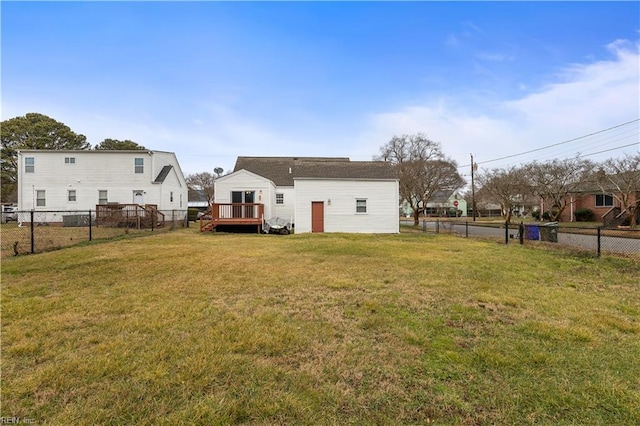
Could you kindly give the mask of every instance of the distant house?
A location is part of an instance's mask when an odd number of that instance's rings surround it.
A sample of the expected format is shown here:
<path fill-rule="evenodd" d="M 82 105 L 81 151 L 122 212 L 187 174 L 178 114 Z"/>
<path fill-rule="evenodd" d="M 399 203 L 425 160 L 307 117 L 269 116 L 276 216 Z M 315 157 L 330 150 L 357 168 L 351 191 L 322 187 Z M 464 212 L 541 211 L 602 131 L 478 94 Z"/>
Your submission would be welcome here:
<path fill-rule="evenodd" d="M 458 190 L 441 190 L 436 192 L 431 196 L 424 214 L 426 216 L 456 216 L 460 217 L 467 216 L 467 203 Z M 405 201 L 402 202 L 400 207 L 401 215 L 408 217 L 413 217 L 413 210 L 409 202 Z"/>
<path fill-rule="evenodd" d="M 559 220 L 569 222 L 576 220 L 576 212 L 581 209 L 587 209 L 593 212 L 593 221 L 603 222 L 605 226 L 609 225 L 614 226 L 629 220 L 627 212 L 621 209 L 621 204 L 619 200 L 621 196 L 618 189 L 613 185 L 608 188 L 604 187 L 605 191 L 594 182 L 586 181 L 581 184 L 577 190 L 567 196 L 567 207 L 560 215 Z M 640 202 L 640 187 L 634 192 L 630 193 L 629 204 Z M 553 209 L 553 207 L 543 205 L 544 212 Z M 636 218 L 637 222 L 640 218 Z"/>
<path fill-rule="evenodd" d="M 48 212 L 47 222 L 62 222 L 66 211 L 95 211 L 97 205 L 130 205 L 151 208 L 162 211 L 177 210 L 187 212 L 187 185 L 176 156 L 171 152 L 145 150 L 123 151 L 97 150 L 20 150 L 18 154 L 18 208 L 22 211 Z"/>
<path fill-rule="evenodd" d="M 260 225 L 262 219 L 279 217 L 294 224 L 296 233 L 319 232 L 399 233 L 399 223 L 397 214 L 398 198 L 398 179 L 390 163 L 375 161 L 352 161 L 348 158 L 286 157 L 238 157 L 233 173 L 215 180 L 215 209 L 209 229 L 224 223 Z"/>

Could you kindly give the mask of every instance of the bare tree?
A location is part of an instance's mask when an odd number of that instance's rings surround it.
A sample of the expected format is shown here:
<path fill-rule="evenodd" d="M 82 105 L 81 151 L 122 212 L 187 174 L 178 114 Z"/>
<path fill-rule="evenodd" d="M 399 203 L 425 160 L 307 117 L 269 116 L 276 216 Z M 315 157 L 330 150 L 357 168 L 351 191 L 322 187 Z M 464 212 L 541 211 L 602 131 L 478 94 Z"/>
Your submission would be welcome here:
<path fill-rule="evenodd" d="M 629 154 L 624 157 L 616 159 L 612 158 L 605 161 L 602 166 L 596 174 L 596 182 L 599 188 L 605 193 L 610 193 L 620 204 L 622 212 L 627 211 L 630 218 L 630 227 L 634 230 L 637 224 L 638 211 L 640 208 L 640 154 Z"/>
<path fill-rule="evenodd" d="M 454 190 L 463 186 L 465 182 L 457 171 L 456 163 L 446 158 L 441 150 L 440 144 L 430 140 L 422 133 L 411 135 L 394 136 L 389 142 L 380 148 L 380 155 L 375 159 L 391 162 L 395 165 L 399 179 L 399 188 L 400 196 L 409 203 L 413 211 L 414 224 L 419 225 L 419 216 L 426 208 L 428 202 L 435 192 L 442 190 Z"/>
<path fill-rule="evenodd" d="M 562 160 L 556 159 L 543 163 L 539 163 L 535 161 L 525 166 L 525 172 L 531 184 L 532 192 L 543 200 L 545 204 L 550 207 L 549 216 L 552 221 L 557 221 L 562 213 L 566 208 L 569 202 L 569 194 L 576 192 L 579 186 L 586 178 L 593 168 L 593 162 L 576 157 Z"/>
<path fill-rule="evenodd" d="M 216 175 L 208 172 L 204 172 L 188 175 L 186 178 L 187 184 L 190 190 L 200 192 L 206 199 L 208 204 L 213 203 L 215 194 L 214 190 L 214 186 L 215 180 L 219 175 L 216 168 Z"/>
<path fill-rule="evenodd" d="M 514 207 L 516 207 L 525 203 L 531 190 L 523 168 L 514 166 L 508 169 L 493 169 L 482 174 L 478 177 L 478 181 L 481 187 L 479 191 L 480 198 L 492 201 L 500 205 L 502 216 L 506 221 L 510 221 Z"/>

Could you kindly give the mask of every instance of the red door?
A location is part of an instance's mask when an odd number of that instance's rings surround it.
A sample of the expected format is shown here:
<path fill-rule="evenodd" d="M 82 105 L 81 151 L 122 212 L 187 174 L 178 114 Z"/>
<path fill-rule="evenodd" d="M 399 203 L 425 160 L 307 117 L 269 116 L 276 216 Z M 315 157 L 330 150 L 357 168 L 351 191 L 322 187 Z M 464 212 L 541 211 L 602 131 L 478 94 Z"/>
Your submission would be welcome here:
<path fill-rule="evenodd" d="M 311 219 L 312 223 L 311 225 L 311 229 L 313 233 L 324 232 L 324 202 L 312 202 L 312 206 Z"/>

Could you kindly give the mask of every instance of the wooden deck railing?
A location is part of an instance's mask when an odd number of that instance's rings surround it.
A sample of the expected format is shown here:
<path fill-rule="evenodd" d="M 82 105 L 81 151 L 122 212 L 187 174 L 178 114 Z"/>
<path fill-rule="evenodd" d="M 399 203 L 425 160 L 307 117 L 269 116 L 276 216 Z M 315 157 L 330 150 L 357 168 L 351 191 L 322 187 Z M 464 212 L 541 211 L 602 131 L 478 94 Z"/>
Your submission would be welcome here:
<path fill-rule="evenodd" d="M 264 217 L 264 204 L 258 203 L 213 203 L 200 219 L 200 227 L 201 231 L 208 231 L 212 230 L 219 225 L 256 225 L 259 227 L 262 225 Z"/>
<path fill-rule="evenodd" d="M 112 203 L 114 204 L 102 204 L 96 205 L 96 226 L 124 227 L 149 228 L 160 227 L 164 226 L 165 214 L 158 210 L 156 205 L 122 204 Z"/>

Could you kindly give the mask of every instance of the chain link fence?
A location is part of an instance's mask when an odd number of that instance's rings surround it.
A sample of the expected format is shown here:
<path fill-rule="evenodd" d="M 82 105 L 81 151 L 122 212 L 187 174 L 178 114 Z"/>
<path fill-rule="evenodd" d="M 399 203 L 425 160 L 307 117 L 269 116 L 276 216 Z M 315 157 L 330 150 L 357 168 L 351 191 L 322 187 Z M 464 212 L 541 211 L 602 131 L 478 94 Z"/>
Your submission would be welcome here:
<path fill-rule="evenodd" d="M 564 226 L 556 222 L 531 224 L 488 223 L 437 219 L 432 221 L 423 220 L 419 223 L 423 233 L 451 233 L 467 237 L 477 237 L 494 238 L 506 244 L 518 244 L 527 245 L 548 243 L 580 250 L 595 256 L 608 255 L 617 255 L 640 260 L 640 227 L 633 229 L 626 227 L 611 229 L 600 227 L 592 227 Z M 413 223 L 404 222 L 405 226 Z"/>
<path fill-rule="evenodd" d="M 604 254 L 618 254 L 640 259 L 640 229 L 620 228 L 611 229 L 600 227 L 584 227 L 570 226 L 560 227 L 558 223 L 509 225 L 505 223 L 505 234 L 510 234 L 504 240 L 508 243 L 514 239 L 520 244 L 534 243 L 538 241 L 556 243 L 562 246 L 567 246 L 582 250 L 600 256 Z M 509 232 L 509 228 L 516 231 L 515 235 Z"/>
<path fill-rule="evenodd" d="M 96 221 L 96 210 L 84 211 L 19 211 L 11 215 L 3 215 L 0 227 L 0 257 L 14 256 L 44 252 L 74 245 L 89 241 L 104 240 L 130 235 L 149 235 L 189 226 L 187 215 L 187 210 L 156 211 L 147 217 L 125 216 L 120 221 Z"/>

